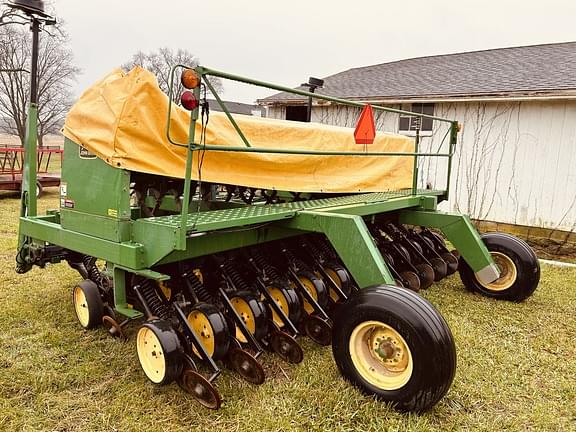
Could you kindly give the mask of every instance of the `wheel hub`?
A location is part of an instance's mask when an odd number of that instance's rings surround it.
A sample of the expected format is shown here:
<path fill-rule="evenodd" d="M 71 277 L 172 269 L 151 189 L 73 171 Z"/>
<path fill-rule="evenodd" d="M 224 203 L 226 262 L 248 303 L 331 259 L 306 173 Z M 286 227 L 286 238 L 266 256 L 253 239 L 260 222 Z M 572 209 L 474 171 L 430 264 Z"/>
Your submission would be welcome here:
<path fill-rule="evenodd" d="M 385 340 L 379 338 L 377 341 L 376 349 L 374 350 L 378 356 L 380 356 L 382 360 L 386 361 L 391 360 L 396 356 L 397 351 L 395 347 L 390 338 L 388 338 Z"/>
<path fill-rule="evenodd" d="M 377 321 L 368 321 L 358 324 L 351 334 L 349 344 L 350 354 L 354 365 L 362 377 L 373 385 L 386 390 L 395 390 L 406 384 L 412 375 L 413 367 L 413 359 L 408 345 L 404 339 L 395 329 L 388 325 Z"/>
<path fill-rule="evenodd" d="M 494 262 L 500 273 L 500 277 L 496 280 L 487 284 L 481 284 L 488 289 L 494 291 L 502 291 L 510 288 L 515 282 L 517 278 L 517 268 L 513 261 L 506 255 L 500 252 L 490 252 Z"/>

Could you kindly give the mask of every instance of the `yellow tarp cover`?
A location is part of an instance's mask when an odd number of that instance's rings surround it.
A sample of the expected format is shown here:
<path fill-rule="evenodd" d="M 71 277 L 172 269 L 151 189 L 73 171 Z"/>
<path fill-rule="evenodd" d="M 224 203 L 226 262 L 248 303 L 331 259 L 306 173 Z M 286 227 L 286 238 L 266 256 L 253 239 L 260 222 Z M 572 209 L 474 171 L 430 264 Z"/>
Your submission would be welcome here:
<path fill-rule="evenodd" d="M 186 149 L 170 144 L 166 136 L 168 97 L 159 89 L 155 76 L 147 70 L 138 67 L 127 73 L 117 69 L 87 90 L 68 113 L 63 132 L 66 137 L 83 146 L 114 167 L 179 178 L 185 178 Z M 394 190 L 411 187 L 413 163 L 413 157 L 369 157 L 266 154 L 206 151 L 201 168 L 201 181 L 270 189 L 306 192 L 367 192 Z M 240 115 L 233 116 L 253 147 L 327 150 L 334 151 L 363 151 L 364 146 L 355 144 L 352 129 L 313 123 L 294 122 Z M 225 114 L 211 111 L 206 132 L 206 144 L 244 146 Z M 378 133 L 374 144 L 366 146 L 368 152 L 378 151 L 411 152 L 415 149 L 413 139 L 397 135 Z M 171 138 L 177 142 L 187 142 L 190 114 L 174 104 L 171 119 Z M 198 180 L 198 152 L 194 152 L 193 178 Z M 196 142 L 200 138 L 201 127 L 198 121 L 196 133 Z"/>

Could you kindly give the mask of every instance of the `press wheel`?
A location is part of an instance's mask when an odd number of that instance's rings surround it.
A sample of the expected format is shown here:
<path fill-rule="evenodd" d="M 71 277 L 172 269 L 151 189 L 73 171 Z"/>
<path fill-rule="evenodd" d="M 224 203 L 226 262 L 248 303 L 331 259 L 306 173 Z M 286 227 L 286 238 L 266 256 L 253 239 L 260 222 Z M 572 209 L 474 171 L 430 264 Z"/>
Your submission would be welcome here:
<path fill-rule="evenodd" d="M 248 382 L 258 385 L 262 384 L 265 380 L 265 374 L 261 364 L 248 352 L 242 349 L 234 347 L 229 350 L 228 357 L 228 363 L 231 369 L 235 371 L 244 379 Z"/>
<path fill-rule="evenodd" d="M 226 319 L 216 306 L 206 303 L 201 303 L 196 304 L 188 315 L 187 320 L 209 356 L 215 360 L 222 359 L 226 354 L 228 350 L 230 342 L 230 334 Z M 201 357 L 200 353 L 195 346 L 191 346 L 193 351 L 198 357 Z"/>
<path fill-rule="evenodd" d="M 409 289 L 417 293 L 420 289 L 420 280 L 417 274 L 411 271 L 404 271 L 400 273 L 400 275 L 404 282 L 404 287 Z"/>
<path fill-rule="evenodd" d="M 347 270 L 340 265 L 336 263 L 328 263 L 324 265 L 323 269 L 326 274 L 346 296 L 350 296 L 352 289 L 352 283 L 351 278 Z M 335 302 L 341 301 L 340 297 L 336 291 L 329 286 L 329 294 L 331 299 Z"/>
<path fill-rule="evenodd" d="M 273 300 L 284 313 L 292 323 L 296 324 L 300 321 L 302 314 L 302 307 L 298 295 L 294 289 L 288 286 L 284 286 L 280 283 L 271 285 L 266 288 Z M 284 327 L 285 324 L 281 316 L 277 314 L 273 307 L 269 305 L 274 323 L 280 328 Z"/>
<path fill-rule="evenodd" d="M 300 363 L 303 359 L 303 351 L 297 341 L 293 337 L 282 331 L 273 331 L 270 336 L 270 344 L 273 350 L 284 360 L 290 363 Z"/>
<path fill-rule="evenodd" d="M 246 326 L 249 332 L 258 340 L 262 339 L 268 332 L 268 314 L 265 305 L 259 300 L 255 294 L 249 291 L 240 291 L 233 294 L 230 301 L 235 311 L 240 317 Z M 235 325 L 235 337 L 239 342 L 244 343 L 248 342 L 240 327 Z"/>
<path fill-rule="evenodd" d="M 458 270 L 458 258 L 455 257 L 452 253 L 448 252 L 444 252 L 440 254 L 441 258 L 446 262 L 447 266 L 447 275 L 450 275 L 454 273 Z"/>
<path fill-rule="evenodd" d="M 399 243 L 395 243 L 396 249 L 396 251 L 404 260 L 405 261 L 409 264 L 412 262 L 410 253 L 409 252 L 407 248 L 403 245 Z"/>
<path fill-rule="evenodd" d="M 104 311 L 104 308 L 98 287 L 93 281 L 87 279 L 82 281 L 73 288 L 72 293 L 72 298 L 75 314 L 81 326 L 86 329 L 90 329 L 102 324 L 102 319 Z"/>
<path fill-rule="evenodd" d="M 427 289 L 433 284 L 435 275 L 434 270 L 430 265 L 423 263 L 414 265 L 418 272 L 418 276 L 420 280 L 420 289 Z"/>
<path fill-rule="evenodd" d="M 304 271 L 297 274 L 298 278 L 300 282 L 306 290 L 321 307 L 325 307 L 328 302 L 328 295 L 326 287 L 322 279 L 310 272 Z M 308 302 L 304 296 L 302 296 L 303 306 L 305 311 L 309 316 L 315 312 L 313 305 Z"/>
<path fill-rule="evenodd" d="M 444 278 L 447 274 L 447 264 L 443 259 L 435 257 L 429 259 L 429 261 L 434 271 L 434 281 L 438 282 L 439 281 Z"/>
<path fill-rule="evenodd" d="M 180 375 L 182 368 L 182 352 L 179 338 L 175 331 L 167 321 L 156 319 L 147 322 L 141 326 L 137 333 L 136 340 L 137 353 L 140 364 L 145 374 L 149 380 L 156 384 L 161 385 L 169 384 Z"/>

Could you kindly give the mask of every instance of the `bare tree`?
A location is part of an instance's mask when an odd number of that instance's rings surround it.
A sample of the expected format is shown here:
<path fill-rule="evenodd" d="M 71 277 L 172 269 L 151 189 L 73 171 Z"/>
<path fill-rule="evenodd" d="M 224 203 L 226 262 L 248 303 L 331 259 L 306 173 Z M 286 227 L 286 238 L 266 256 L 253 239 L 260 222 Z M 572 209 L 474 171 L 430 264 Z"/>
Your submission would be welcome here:
<path fill-rule="evenodd" d="M 134 66 L 140 66 L 148 70 L 156 75 L 160 89 L 167 94 L 169 93 L 170 83 L 170 73 L 173 66 L 179 64 L 194 67 L 198 66 L 198 58 L 186 50 L 182 49 L 175 51 L 169 48 L 166 47 L 147 53 L 140 51 L 133 55 L 132 59 L 128 62 L 122 65 L 122 68 L 127 71 L 131 70 Z M 182 92 L 185 90 L 179 83 L 179 79 L 175 79 L 172 91 L 173 101 L 179 103 Z M 216 91 L 220 94 L 223 87 L 220 79 L 211 76 L 210 82 L 214 87 Z"/>
<path fill-rule="evenodd" d="M 40 146 L 45 135 L 57 132 L 62 125 L 66 114 L 72 104 L 73 98 L 71 89 L 80 71 L 73 63 L 73 55 L 68 46 L 68 37 L 61 31 L 55 35 L 44 33 L 40 40 L 38 64 L 38 137 Z M 28 70 L 31 56 L 31 37 L 26 27 L 5 25 L 0 28 L 0 69 L 12 71 L 0 73 L 0 115 L 5 119 L 0 124 L 0 130 L 10 134 L 18 135 L 23 145 L 25 138 L 25 132 L 30 86 L 30 78 Z"/>

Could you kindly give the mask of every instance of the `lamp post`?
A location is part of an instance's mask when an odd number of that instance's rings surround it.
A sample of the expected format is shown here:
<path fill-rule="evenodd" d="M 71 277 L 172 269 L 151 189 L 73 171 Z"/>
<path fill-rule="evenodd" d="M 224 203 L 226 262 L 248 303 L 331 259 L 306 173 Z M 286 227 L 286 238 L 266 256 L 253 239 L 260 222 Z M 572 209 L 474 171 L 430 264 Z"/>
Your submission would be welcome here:
<path fill-rule="evenodd" d="M 52 25 L 56 23 L 55 19 L 45 12 L 43 0 L 12 0 L 6 4 L 13 12 L 10 23 L 24 24 L 29 23 L 32 34 L 32 45 L 30 79 L 30 94 L 26 130 L 24 151 L 27 162 L 23 172 L 20 216 L 37 216 L 37 209 L 36 191 L 37 157 L 36 153 L 37 143 L 38 101 L 38 75 L 37 71 L 38 65 L 39 35 L 42 25 Z M 18 243 L 22 244 L 24 240 L 21 235 Z"/>
<path fill-rule="evenodd" d="M 314 93 L 316 88 L 322 88 L 324 84 L 324 80 L 318 78 L 310 77 L 307 83 L 303 83 L 302 86 L 308 87 L 310 92 Z M 311 122 L 312 102 L 312 97 L 308 97 L 307 118 L 307 122 Z"/>

